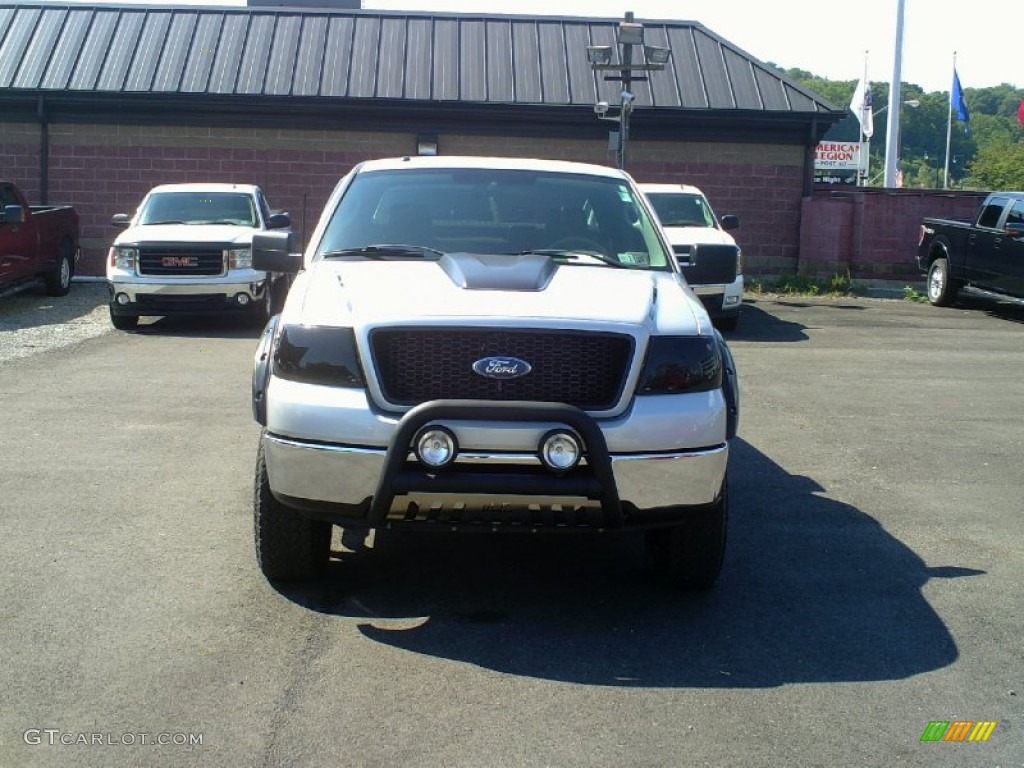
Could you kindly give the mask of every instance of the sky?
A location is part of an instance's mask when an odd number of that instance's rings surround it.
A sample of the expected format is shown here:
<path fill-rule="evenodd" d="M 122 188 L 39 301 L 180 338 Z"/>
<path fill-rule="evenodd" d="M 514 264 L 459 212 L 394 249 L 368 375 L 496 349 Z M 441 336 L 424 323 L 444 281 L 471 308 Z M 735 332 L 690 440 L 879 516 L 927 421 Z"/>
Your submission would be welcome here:
<path fill-rule="evenodd" d="M 892 81 L 898 0 L 856 0 L 852 2 L 826 2 L 807 0 L 362 0 L 365 9 L 435 12 L 576 16 L 599 18 L 622 18 L 631 10 L 638 20 L 694 20 L 755 58 L 785 68 L 795 67 L 832 80 L 858 80 L 867 68 L 868 81 Z M 905 12 L 902 81 L 919 85 L 926 91 L 950 91 L 955 53 L 957 71 L 964 89 L 988 87 L 1004 83 L 1024 87 L 1024 65 L 1019 53 L 1024 22 L 1023 0 L 979 0 L 955 4 L 950 0 L 905 0 Z M 149 5 L 245 5 L 242 0 L 139 0 Z"/>
<path fill-rule="evenodd" d="M 560 0 L 363 0 L 363 8 L 386 10 L 476 12 L 621 18 L 631 10 L 639 20 L 694 20 L 759 60 L 785 68 L 796 67 L 833 80 L 858 80 L 864 73 L 866 60 L 869 80 L 889 82 L 893 75 L 898 0 L 858 0 L 854 2 L 823 2 L 816 0 Z M 955 4 L 946 0 L 905 0 L 902 82 L 919 84 L 926 91 L 950 91 L 955 53 L 956 68 L 964 88 L 994 86 L 1003 83 L 1024 87 L 1024 63 L 1020 57 L 1021 35 L 1024 28 L 1024 3 L 1020 0 L 980 0 Z"/>

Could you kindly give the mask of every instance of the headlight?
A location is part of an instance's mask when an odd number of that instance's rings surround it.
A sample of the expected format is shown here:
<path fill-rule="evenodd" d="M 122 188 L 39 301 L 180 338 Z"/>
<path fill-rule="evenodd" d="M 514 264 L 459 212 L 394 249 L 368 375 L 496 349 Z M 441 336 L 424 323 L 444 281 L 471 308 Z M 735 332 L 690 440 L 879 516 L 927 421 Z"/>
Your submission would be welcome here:
<path fill-rule="evenodd" d="M 223 252 L 228 262 L 229 269 L 252 269 L 252 259 L 251 250 L 249 247 L 228 249 Z"/>
<path fill-rule="evenodd" d="M 109 255 L 109 262 L 111 267 L 125 270 L 134 271 L 138 258 L 138 249 L 133 247 L 114 246 L 110 248 Z"/>
<path fill-rule="evenodd" d="M 319 385 L 354 388 L 364 387 L 364 379 L 359 362 L 353 329 L 316 326 L 288 325 L 282 328 L 278 335 L 273 358 L 273 374 L 284 379 Z"/>
<path fill-rule="evenodd" d="M 638 385 L 637 394 L 669 394 L 708 391 L 720 388 L 722 384 L 722 363 L 720 351 L 714 337 L 653 337 L 650 341 L 644 366 Z"/>

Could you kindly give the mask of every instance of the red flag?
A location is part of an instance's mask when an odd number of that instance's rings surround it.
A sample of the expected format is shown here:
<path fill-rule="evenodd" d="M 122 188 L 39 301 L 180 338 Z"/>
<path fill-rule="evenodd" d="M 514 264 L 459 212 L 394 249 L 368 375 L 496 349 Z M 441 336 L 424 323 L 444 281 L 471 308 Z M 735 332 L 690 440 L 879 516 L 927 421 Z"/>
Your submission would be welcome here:
<path fill-rule="evenodd" d="M 1018 122 L 1024 126 L 1024 99 L 1022 99 L 1019 106 L 1018 115 Z"/>

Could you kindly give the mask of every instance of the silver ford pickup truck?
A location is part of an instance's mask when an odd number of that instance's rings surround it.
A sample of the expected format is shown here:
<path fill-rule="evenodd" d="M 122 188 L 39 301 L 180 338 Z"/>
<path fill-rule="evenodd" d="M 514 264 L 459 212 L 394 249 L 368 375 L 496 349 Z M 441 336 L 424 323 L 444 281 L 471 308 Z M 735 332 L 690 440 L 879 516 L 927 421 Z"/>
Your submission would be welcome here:
<path fill-rule="evenodd" d="M 454 531 L 613 533 L 638 530 L 646 536 L 649 568 L 658 581 L 674 586 L 706 589 L 716 580 L 723 563 L 728 511 L 727 462 L 738 419 L 738 379 L 729 349 L 682 275 L 664 235 L 631 177 L 616 169 L 564 162 L 491 158 L 409 157 L 360 163 L 336 186 L 304 255 L 293 253 L 288 233 L 256 233 L 252 264 L 258 269 L 297 273 L 283 311 L 265 327 L 255 357 L 252 393 L 253 416 L 262 426 L 255 475 L 255 546 L 260 569 L 271 580 L 314 579 L 329 562 L 332 525 L 358 532 L 384 528 Z"/>

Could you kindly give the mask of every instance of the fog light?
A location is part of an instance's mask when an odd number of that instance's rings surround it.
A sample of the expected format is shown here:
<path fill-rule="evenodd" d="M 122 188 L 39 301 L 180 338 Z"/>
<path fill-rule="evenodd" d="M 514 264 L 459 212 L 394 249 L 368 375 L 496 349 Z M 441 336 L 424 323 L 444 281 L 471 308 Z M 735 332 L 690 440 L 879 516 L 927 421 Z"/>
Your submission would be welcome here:
<path fill-rule="evenodd" d="M 116 303 L 123 306 L 131 303 L 128 295 L 124 293 L 119 293 L 116 297 Z"/>
<path fill-rule="evenodd" d="M 457 443 L 454 435 L 447 429 L 440 427 L 427 427 L 422 430 L 415 439 L 415 454 L 421 463 L 432 468 L 441 468 L 452 462 L 455 458 L 457 453 Z"/>
<path fill-rule="evenodd" d="M 550 469 L 561 472 L 570 470 L 579 463 L 582 453 L 582 446 L 580 440 L 571 432 L 563 430 L 556 430 L 546 434 L 542 439 L 539 452 L 542 462 Z"/>
<path fill-rule="evenodd" d="M 247 306 L 251 300 L 249 295 L 243 292 L 241 292 L 235 295 L 235 300 L 239 307 L 243 307 Z"/>

